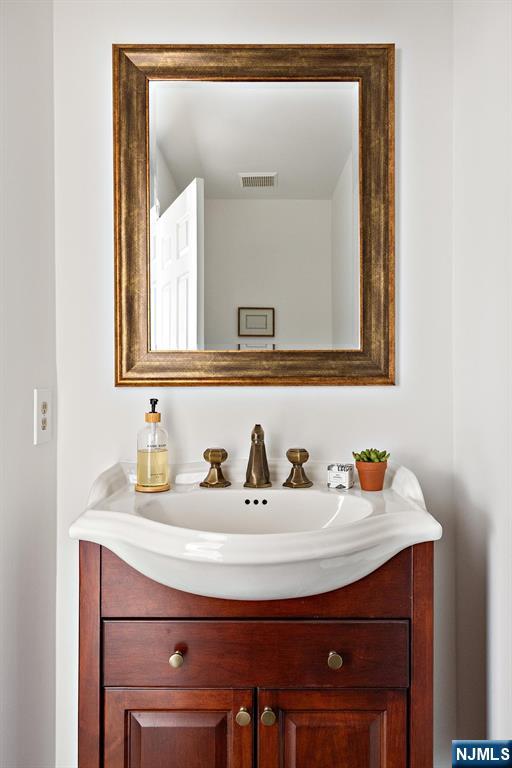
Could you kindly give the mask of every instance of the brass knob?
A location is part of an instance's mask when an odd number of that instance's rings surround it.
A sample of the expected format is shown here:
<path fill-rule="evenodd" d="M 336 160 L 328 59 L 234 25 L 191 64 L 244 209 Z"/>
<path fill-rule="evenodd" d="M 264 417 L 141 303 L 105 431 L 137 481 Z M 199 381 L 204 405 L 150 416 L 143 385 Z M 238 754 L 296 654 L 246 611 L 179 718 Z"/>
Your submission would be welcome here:
<path fill-rule="evenodd" d="M 173 654 L 170 656 L 169 661 L 170 666 L 176 669 L 182 666 L 184 662 L 184 656 L 183 652 L 179 650 L 175 650 Z"/>
<path fill-rule="evenodd" d="M 238 725 L 243 727 L 249 725 L 251 722 L 251 715 L 247 708 L 242 706 L 239 710 L 236 715 L 235 720 Z"/>
<path fill-rule="evenodd" d="M 305 464 L 309 459 L 309 453 L 306 449 L 302 448 L 291 448 L 287 450 L 286 455 L 289 461 L 292 463 Z"/>
<path fill-rule="evenodd" d="M 204 451 L 203 457 L 208 463 L 215 464 L 220 464 L 224 462 L 228 458 L 228 454 L 226 450 L 222 448 L 209 448 Z"/>
<path fill-rule="evenodd" d="M 206 478 L 200 484 L 201 487 L 208 488 L 224 488 L 230 486 L 231 484 L 223 475 L 221 465 L 228 458 L 228 454 L 226 450 L 222 448 L 209 448 L 204 451 L 203 457 L 211 465 Z"/>
<path fill-rule="evenodd" d="M 309 458 L 309 454 L 307 450 L 303 448 L 289 448 L 286 454 L 288 459 L 293 465 L 289 475 L 285 482 L 283 484 L 284 487 L 293 488 L 310 488 L 313 484 L 307 476 L 302 465 L 307 462 Z"/>
<path fill-rule="evenodd" d="M 271 726 L 275 724 L 277 719 L 275 714 L 271 707 L 265 707 L 261 715 L 260 719 L 261 723 L 265 726 Z"/>
<path fill-rule="evenodd" d="M 329 653 L 327 662 L 330 669 L 337 670 L 341 668 L 343 664 L 343 659 L 341 655 L 334 651 L 330 651 Z"/>

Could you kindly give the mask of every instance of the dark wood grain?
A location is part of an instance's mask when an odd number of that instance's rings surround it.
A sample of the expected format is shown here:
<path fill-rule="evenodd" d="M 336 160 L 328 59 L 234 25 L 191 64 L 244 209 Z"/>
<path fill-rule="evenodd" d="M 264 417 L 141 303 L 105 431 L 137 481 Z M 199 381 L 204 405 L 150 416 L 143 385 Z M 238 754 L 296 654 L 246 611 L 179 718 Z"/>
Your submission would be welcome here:
<path fill-rule="evenodd" d="M 229 768 L 227 745 L 228 718 L 226 713 L 212 712 L 174 712 L 143 711 L 130 713 L 128 723 L 128 752 L 130 756 L 129 768 L 161 768 L 163 762 L 177 765 L 181 768 Z"/>
<path fill-rule="evenodd" d="M 410 768 L 432 768 L 433 762 L 433 581 L 433 541 L 413 546 L 413 613 L 411 625 L 411 685 L 409 695 L 409 734 Z"/>
<path fill-rule="evenodd" d="M 260 723 L 258 732 L 259 768 L 332 768 L 346 766 L 353 768 L 407 768 L 406 723 L 406 711 L 407 705 L 405 692 L 376 690 L 340 692 L 261 690 L 257 693 L 259 714 L 266 707 L 271 707 L 279 719 L 275 726 L 265 726 Z"/>
<path fill-rule="evenodd" d="M 207 598 L 175 590 L 155 582 L 133 569 L 106 548 L 102 554 L 102 616 L 106 618 L 322 618 L 405 618 L 411 617 L 411 549 L 408 548 L 397 555 L 372 574 L 342 589 L 310 597 L 285 600 L 265 601 L 236 601 Z"/>
<path fill-rule="evenodd" d="M 100 615 L 100 602 L 101 548 L 97 545 L 81 540 L 79 550 L 80 569 L 79 588 L 79 670 L 78 723 L 78 768 L 101 768 L 101 686 L 100 673 L 101 655 L 100 632 L 101 628 Z"/>
<path fill-rule="evenodd" d="M 394 334 L 394 44 L 351 45 L 114 45 L 113 52 L 115 290 L 116 386 L 173 385 L 349 385 L 394 384 Z M 152 352 L 149 344 L 148 237 L 148 81 L 167 79 L 225 81 L 357 81 L 360 86 L 360 240 L 361 346 L 360 350 L 192 351 Z"/>
<path fill-rule="evenodd" d="M 405 621 L 340 622 L 332 621 L 313 622 L 223 621 L 118 621 L 104 621 L 104 684 L 108 686 L 249 687 L 265 686 L 296 687 L 406 687 L 409 682 L 409 623 Z M 337 670 L 329 669 L 327 662 L 329 651 L 335 651 L 343 657 L 343 666 Z M 185 663 L 176 670 L 169 665 L 169 657 L 177 649 L 184 653 Z"/>
<path fill-rule="evenodd" d="M 253 699 L 252 691 L 236 690 L 202 690 L 198 691 L 182 690 L 106 690 L 105 692 L 105 731 L 107 735 L 104 757 L 104 768 L 157 768 L 174 765 L 184 768 L 251 768 L 253 764 L 253 748 L 252 727 L 238 727 L 233 720 L 240 707 L 244 706 L 251 712 Z"/>
<path fill-rule="evenodd" d="M 134 571 L 97 544 L 80 543 L 79 768 L 127 768 L 143 755 L 139 747 L 145 740 L 149 768 L 154 755 L 169 748 L 175 735 L 168 732 L 180 724 L 174 713 L 188 711 L 202 713 L 225 713 L 228 721 L 226 756 L 232 768 L 252 765 L 252 727 L 233 726 L 232 718 L 240 706 L 252 707 L 252 688 L 262 688 L 254 720 L 266 704 L 277 709 L 283 727 L 267 727 L 259 726 L 260 768 L 295 768 L 295 764 L 311 764 L 312 754 L 319 754 L 325 766 L 333 753 L 345 750 L 345 732 L 354 731 L 352 765 L 367 759 L 369 767 L 404 768 L 408 753 L 408 768 L 431 768 L 433 751 L 433 617 L 433 543 L 420 544 L 403 552 L 364 580 L 326 595 L 294 601 L 278 601 L 256 604 L 200 598 L 171 590 L 139 576 L 133 581 Z M 133 616 L 139 616 L 145 599 L 150 613 L 158 608 L 164 621 L 106 619 L 101 639 L 100 594 L 105 587 L 108 594 L 104 606 L 130 613 L 130 598 L 134 597 Z M 105 741 L 102 745 L 101 651 L 104 655 L 105 681 L 124 687 L 105 691 Z M 326 664 L 326 649 L 341 652 L 346 662 L 339 671 L 330 671 Z M 169 667 L 168 658 L 177 645 L 185 652 L 185 665 L 176 671 Z M 374 614 L 387 608 L 395 612 L 399 605 L 404 620 L 376 621 Z M 385 737 L 375 740 L 374 731 L 383 727 L 379 714 L 374 722 L 368 712 L 385 712 Z M 325 621 L 335 614 L 369 618 L 365 621 Z M 148 719 L 131 713 L 164 712 L 156 718 L 154 731 Z M 220 720 L 205 719 L 206 729 L 218 736 Z M 409 652 L 410 641 L 410 687 L 392 691 L 389 687 L 408 686 Z M 148 680 L 155 688 L 125 688 L 131 685 L 146 686 Z M 321 621 L 300 621 L 319 613 Z M 171 621 L 176 612 L 188 618 Z M 225 691 L 226 686 L 240 686 L 244 688 Z M 408 703 L 406 728 L 404 702 Z M 188 739 L 184 728 L 182 744 Z M 127 747 L 134 744 L 131 757 Z"/>

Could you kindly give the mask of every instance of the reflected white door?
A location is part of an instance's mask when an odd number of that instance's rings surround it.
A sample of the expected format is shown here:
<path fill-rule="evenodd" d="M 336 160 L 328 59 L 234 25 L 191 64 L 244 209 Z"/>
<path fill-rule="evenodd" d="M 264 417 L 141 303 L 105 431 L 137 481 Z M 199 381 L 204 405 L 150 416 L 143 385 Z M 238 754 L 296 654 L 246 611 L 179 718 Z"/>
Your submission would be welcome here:
<path fill-rule="evenodd" d="M 191 350 L 204 348 L 203 275 L 204 271 L 204 180 L 196 177 L 157 220 L 154 227 L 155 236 L 151 246 L 151 350 Z"/>

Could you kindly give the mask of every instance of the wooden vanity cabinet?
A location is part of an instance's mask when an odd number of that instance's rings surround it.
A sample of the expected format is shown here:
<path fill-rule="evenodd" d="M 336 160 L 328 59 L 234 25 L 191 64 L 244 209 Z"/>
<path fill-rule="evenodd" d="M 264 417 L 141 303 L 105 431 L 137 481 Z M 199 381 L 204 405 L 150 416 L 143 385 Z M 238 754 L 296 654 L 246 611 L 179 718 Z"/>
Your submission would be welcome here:
<path fill-rule="evenodd" d="M 344 588 L 323 595 L 279 601 L 247 602 L 212 599 L 187 594 L 162 586 L 136 572 L 105 548 L 86 542 L 80 542 L 79 768 L 332 768 L 432 768 L 432 543 L 409 547 L 366 578 Z M 329 653 L 337 652 L 344 663 L 338 669 L 329 666 Z M 174 669 L 168 658 L 179 650 L 184 663 Z"/>

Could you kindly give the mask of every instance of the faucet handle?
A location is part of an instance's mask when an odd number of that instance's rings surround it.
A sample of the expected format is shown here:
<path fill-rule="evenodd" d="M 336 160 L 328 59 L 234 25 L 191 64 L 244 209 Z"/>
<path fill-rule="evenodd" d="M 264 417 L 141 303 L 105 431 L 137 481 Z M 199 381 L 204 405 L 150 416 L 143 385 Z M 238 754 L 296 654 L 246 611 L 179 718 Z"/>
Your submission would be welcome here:
<path fill-rule="evenodd" d="M 203 457 L 206 461 L 211 464 L 220 464 L 224 462 L 228 458 L 228 454 L 226 450 L 222 448 L 209 448 L 204 451 Z"/>
<path fill-rule="evenodd" d="M 222 448 L 209 448 L 204 451 L 203 458 L 211 464 L 207 477 L 200 484 L 201 487 L 210 488 L 224 488 L 230 486 L 231 484 L 223 475 L 222 470 L 220 465 L 228 458 L 228 454 L 226 450 Z"/>
<path fill-rule="evenodd" d="M 295 488 L 307 488 L 312 486 L 313 482 L 308 479 L 302 465 L 308 461 L 309 457 L 309 452 L 303 448 L 291 448 L 287 450 L 286 456 L 293 466 L 287 479 L 283 484 L 284 487 Z"/>
<path fill-rule="evenodd" d="M 309 453 L 306 449 L 302 448 L 291 448 L 287 450 L 286 455 L 289 461 L 293 464 L 297 464 L 301 465 L 305 463 L 309 460 Z"/>

